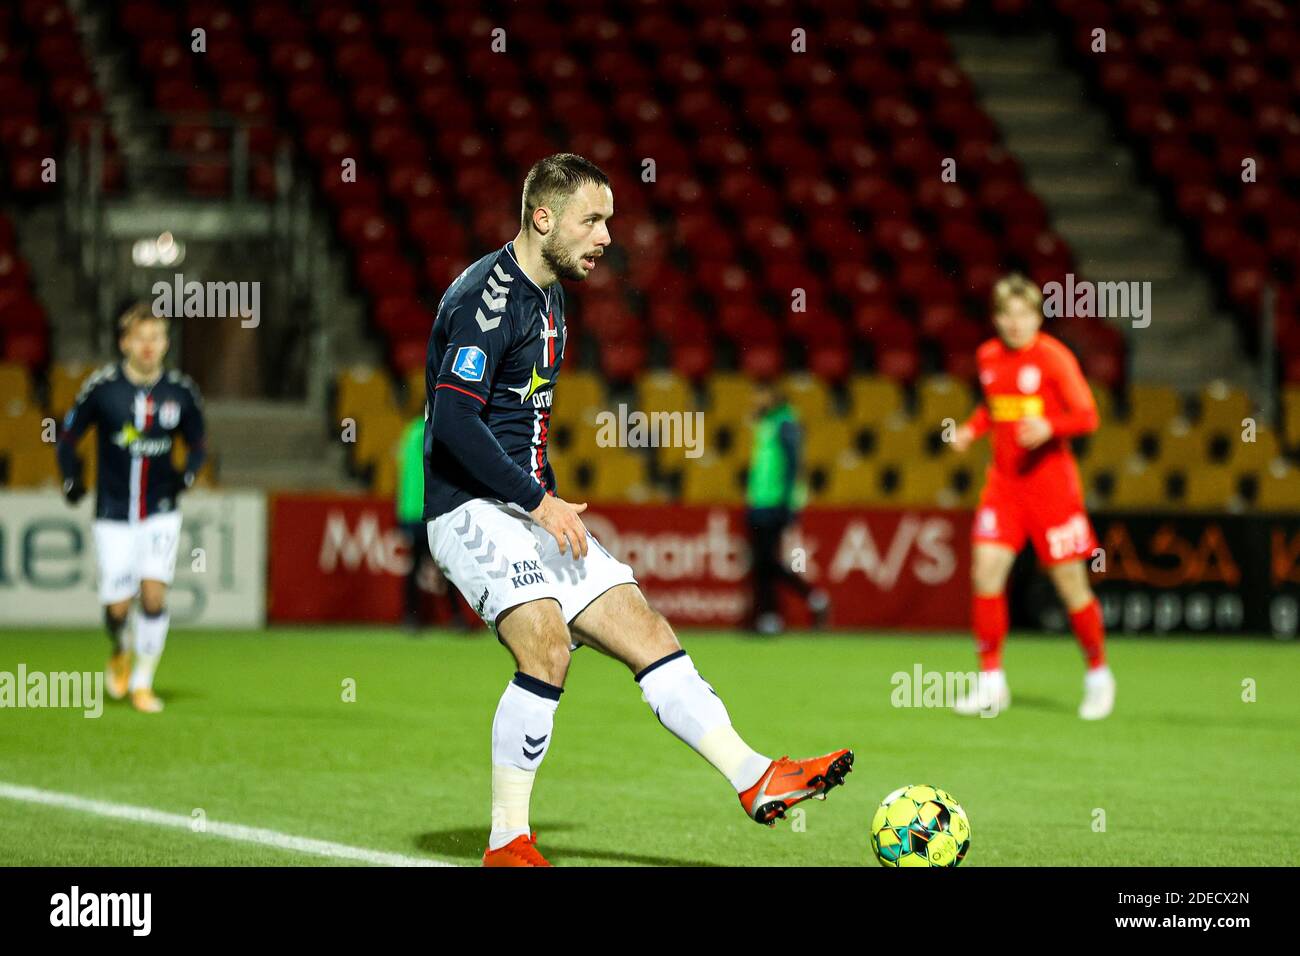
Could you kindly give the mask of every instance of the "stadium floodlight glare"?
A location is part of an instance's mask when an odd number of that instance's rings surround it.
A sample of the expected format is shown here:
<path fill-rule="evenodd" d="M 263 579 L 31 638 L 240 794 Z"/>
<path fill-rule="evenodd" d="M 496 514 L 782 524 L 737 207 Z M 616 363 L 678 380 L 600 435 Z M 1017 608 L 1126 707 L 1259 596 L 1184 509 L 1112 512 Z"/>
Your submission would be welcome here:
<path fill-rule="evenodd" d="M 165 231 L 155 238 L 141 238 L 133 244 L 132 257 L 135 265 L 143 267 L 170 267 L 183 262 L 185 257 L 185 243 L 176 240 L 171 231 Z"/>

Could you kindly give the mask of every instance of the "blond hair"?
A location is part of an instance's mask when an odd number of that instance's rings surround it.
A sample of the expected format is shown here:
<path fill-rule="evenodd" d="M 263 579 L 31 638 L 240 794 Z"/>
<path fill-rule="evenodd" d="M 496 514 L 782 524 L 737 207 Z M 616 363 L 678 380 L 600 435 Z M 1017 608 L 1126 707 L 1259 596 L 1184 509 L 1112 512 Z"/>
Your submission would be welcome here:
<path fill-rule="evenodd" d="M 1005 311 L 1008 301 L 1013 298 L 1023 298 L 1035 312 L 1041 309 L 1043 298 L 1039 285 L 1020 273 L 1014 272 L 1005 276 L 996 283 L 991 293 L 991 306 L 994 314 L 1000 314 Z"/>
<path fill-rule="evenodd" d="M 155 315 L 150 305 L 146 302 L 138 302 L 127 308 L 118 320 L 117 325 L 119 340 L 129 334 L 136 324 L 146 321 L 157 321 L 163 323 L 164 332 L 169 332 L 170 321 L 168 317 Z"/>

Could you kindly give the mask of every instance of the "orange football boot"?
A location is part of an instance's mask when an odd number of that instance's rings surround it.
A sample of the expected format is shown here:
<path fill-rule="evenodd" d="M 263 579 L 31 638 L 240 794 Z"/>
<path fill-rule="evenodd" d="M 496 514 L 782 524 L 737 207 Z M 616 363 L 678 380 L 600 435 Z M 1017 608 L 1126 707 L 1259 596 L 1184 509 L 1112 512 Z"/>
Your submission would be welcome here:
<path fill-rule="evenodd" d="M 164 708 L 162 700 L 156 696 L 152 690 L 147 688 L 141 688 L 131 692 L 131 703 L 135 710 L 149 714 L 160 713 Z"/>
<path fill-rule="evenodd" d="M 122 700 L 128 692 L 131 667 L 130 652 L 123 651 L 112 655 L 108 661 L 106 669 L 108 696 L 114 700 Z"/>
<path fill-rule="evenodd" d="M 482 861 L 483 867 L 550 867 L 551 865 L 536 848 L 536 833 L 532 831 L 530 835 L 517 837 L 503 847 L 495 850 L 489 849 L 485 850 Z"/>
<path fill-rule="evenodd" d="M 753 786 L 739 795 L 742 806 L 750 817 L 759 823 L 774 826 L 777 819 L 785 816 L 787 810 L 809 798 L 825 799 L 826 792 L 843 783 L 846 775 L 851 771 L 854 755 L 851 750 L 842 749 L 820 757 L 795 760 L 784 757 L 773 762 Z"/>

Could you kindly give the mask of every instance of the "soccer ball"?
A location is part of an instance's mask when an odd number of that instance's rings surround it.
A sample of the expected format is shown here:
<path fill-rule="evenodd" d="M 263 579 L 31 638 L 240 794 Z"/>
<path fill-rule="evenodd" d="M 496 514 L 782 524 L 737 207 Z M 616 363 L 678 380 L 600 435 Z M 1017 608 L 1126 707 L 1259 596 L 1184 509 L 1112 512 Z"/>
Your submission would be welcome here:
<path fill-rule="evenodd" d="M 962 862 L 970 846 L 970 823 L 964 810 L 952 795 L 941 789 L 926 785 L 912 785 L 898 789 L 886 796 L 876 810 L 871 823 L 871 844 L 878 861 L 885 867 L 955 867 Z"/>

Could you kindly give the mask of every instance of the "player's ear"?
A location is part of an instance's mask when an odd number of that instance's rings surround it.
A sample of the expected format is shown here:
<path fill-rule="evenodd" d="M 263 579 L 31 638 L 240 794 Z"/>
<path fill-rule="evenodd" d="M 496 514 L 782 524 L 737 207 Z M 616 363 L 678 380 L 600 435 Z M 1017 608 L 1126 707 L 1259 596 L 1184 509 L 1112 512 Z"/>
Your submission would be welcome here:
<path fill-rule="evenodd" d="M 532 223 L 534 228 L 538 234 L 544 236 L 548 234 L 554 226 L 554 222 L 551 209 L 546 206 L 538 206 L 534 211 L 532 218 Z"/>

